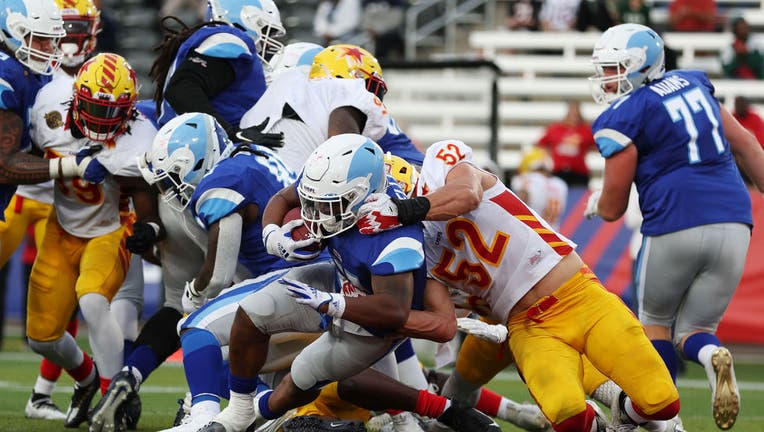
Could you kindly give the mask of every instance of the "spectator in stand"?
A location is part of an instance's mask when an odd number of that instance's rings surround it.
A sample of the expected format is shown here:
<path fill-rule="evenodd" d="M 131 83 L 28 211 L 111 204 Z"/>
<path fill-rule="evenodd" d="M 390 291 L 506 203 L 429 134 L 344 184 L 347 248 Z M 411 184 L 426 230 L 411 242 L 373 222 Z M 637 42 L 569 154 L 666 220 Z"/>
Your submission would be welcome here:
<path fill-rule="evenodd" d="M 650 6 L 646 4 L 644 0 L 620 0 L 616 6 L 617 19 L 619 23 L 632 23 L 644 25 L 650 27 L 652 26 L 650 15 Z"/>
<path fill-rule="evenodd" d="M 320 38 L 323 45 L 331 45 L 333 41 L 346 41 L 356 36 L 360 29 L 362 14 L 362 7 L 361 0 L 322 0 L 318 7 L 313 22 L 315 35 Z"/>
<path fill-rule="evenodd" d="M 582 0 L 577 11 L 576 26 L 576 30 L 581 31 L 587 31 L 591 28 L 603 31 L 615 24 L 615 18 L 616 18 L 614 5 L 611 4 L 611 0 Z"/>
<path fill-rule="evenodd" d="M 552 174 L 561 178 L 570 186 L 588 186 L 590 175 L 585 159 L 587 153 L 596 148 L 590 124 L 583 119 L 580 110 L 580 102 L 576 100 L 569 100 L 568 105 L 568 111 L 562 121 L 549 124 L 546 128 L 544 134 L 536 144 L 540 147 L 544 148 L 551 154 L 554 164 Z"/>
<path fill-rule="evenodd" d="M 374 53 L 378 59 L 402 58 L 405 53 L 405 43 L 403 37 L 403 27 L 406 9 L 408 4 L 407 0 L 363 0 L 363 13 L 361 23 L 361 29 L 369 35 L 374 42 Z"/>
<path fill-rule="evenodd" d="M 718 31 L 722 28 L 719 25 L 721 21 L 717 8 L 715 0 L 674 0 L 669 7 L 669 22 L 671 31 L 684 32 L 709 32 Z"/>
<path fill-rule="evenodd" d="M 509 3 L 508 14 L 506 18 L 506 25 L 509 30 L 518 31 L 522 30 L 531 31 L 537 31 L 539 28 L 539 13 L 543 2 L 540 0 L 514 0 Z"/>
<path fill-rule="evenodd" d="M 734 101 L 734 111 L 733 116 L 743 127 L 751 132 L 757 139 L 759 143 L 764 146 L 764 121 L 759 114 L 755 112 L 748 99 L 743 96 L 737 96 Z"/>
<path fill-rule="evenodd" d="M 545 0 L 539 13 L 540 26 L 543 31 L 571 31 L 575 29 L 578 11 L 581 0 Z"/>
<path fill-rule="evenodd" d="M 749 24 L 741 17 L 733 19 L 731 28 L 734 38 L 733 43 L 726 48 L 722 53 L 721 59 L 724 75 L 729 78 L 742 79 L 760 79 L 764 78 L 764 42 L 760 36 L 751 36 Z"/>

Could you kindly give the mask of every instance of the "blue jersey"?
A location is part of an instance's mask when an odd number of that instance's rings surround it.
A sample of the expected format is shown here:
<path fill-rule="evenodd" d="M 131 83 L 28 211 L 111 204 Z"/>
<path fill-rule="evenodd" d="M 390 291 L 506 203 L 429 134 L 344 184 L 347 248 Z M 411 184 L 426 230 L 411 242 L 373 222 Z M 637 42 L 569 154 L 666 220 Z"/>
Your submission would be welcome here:
<path fill-rule="evenodd" d="M 207 229 L 219 220 L 252 204 L 257 205 L 259 209 L 257 220 L 246 224 L 243 229 L 239 254 L 239 262 L 249 270 L 253 277 L 275 270 L 294 266 L 302 263 L 290 263 L 267 253 L 262 240 L 262 213 L 269 199 L 282 188 L 293 183 L 295 179 L 294 173 L 285 166 L 281 160 L 266 148 L 250 145 L 252 151 L 240 150 L 231 157 L 221 160 L 200 182 L 193 194 L 189 204 L 192 213 L 203 227 Z"/>
<path fill-rule="evenodd" d="M 714 88 L 703 71 L 676 70 L 665 74 L 663 78 L 637 89 L 631 94 L 614 101 L 593 123 L 595 141 L 602 156 L 608 158 L 621 151 L 631 142 L 636 146 L 638 157 L 635 181 L 639 194 L 639 203 L 644 218 L 641 231 L 644 235 L 655 236 L 712 223 L 737 222 L 752 225 L 750 196 L 741 178 L 723 131 L 719 103 L 714 96 Z"/>
<path fill-rule="evenodd" d="M 327 239 L 327 246 L 337 268 L 338 274 L 336 290 L 350 297 L 373 294 L 371 280 L 373 275 L 390 275 L 408 272 L 414 272 L 414 294 L 412 302 L 412 309 L 423 310 L 423 298 L 426 281 L 426 266 L 424 258 L 423 229 L 419 223 L 372 235 L 362 235 L 357 229 L 352 228 L 338 235 Z M 405 198 L 400 188 L 393 179 L 389 178 L 388 195 Z M 384 336 L 387 332 L 379 329 L 365 328 L 371 335 Z"/>
<path fill-rule="evenodd" d="M 191 54 L 196 53 L 210 57 L 225 59 L 229 61 L 235 73 L 235 81 L 228 87 L 210 100 L 213 107 L 218 114 L 233 126 L 238 127 L 240 120 L 244 113 L 256 103 L 264 92 L 266 87 L 264 72 L 253 40 L 244 32 L 232 26 L 223 25 L 203 26 L 182 43 L 171 66 L 164 84 L 165 89 L 177 67 Z M 159 124 L 163 125 L 177 115 L 173 108 L 163 99 L 159 116 Z"/>
<path fill-rule="evenodd" d="M 33 105 L 36 95 L 41 88 L 51 80 L 50 76 L 34 74 L 14 57 L 0 51 L 0 110 L 10 111 L 19 116 L 24 123 L 24 127 L 21 132 L 21 140 L 19 150 L 26 151 L 31 148 L 31 143 L 29 131 L 30 119 L 30 111 Z M 4 220 L 4 211 L 16 190 L 16 185 L 8 184 L 1 184 L 0 189 L 0 220 Z"/>
<path fill-rule="evenodd" d="M 386 132 L 377 142 L 380 147 L 385 151 L 402 158 L 408 162 L 421 168 L 424 158 L 424 154 L 416 148 L 409 137 L 404 133 L 400 129 L 394 120 L 391 115 L 389 125 Z"/>
<path fill-rule="evenodd" d="M 158 123 L 156 108 L 156 104 L 154 100 L 148 99 L 139 100 L 136 104 L 136 107 L 138 111 L 151 121 L 151 122 L 158 130 L 160 127 Z"/>

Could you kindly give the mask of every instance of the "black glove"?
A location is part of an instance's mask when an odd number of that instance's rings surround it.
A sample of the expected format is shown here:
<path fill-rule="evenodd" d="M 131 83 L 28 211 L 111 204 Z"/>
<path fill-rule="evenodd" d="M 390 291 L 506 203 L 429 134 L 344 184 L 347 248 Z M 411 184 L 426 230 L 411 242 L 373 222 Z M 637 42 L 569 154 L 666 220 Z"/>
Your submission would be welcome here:
<path fill-rule="evenodd" d="M 271 148 L 281 148 L 284 144 L 284 135 L 282 132 L 274 133 L 263 133 L 263 130 L 266 126 L 270 118 L 266 118 L 261 124 L 243 129 L 239 129 L 229 136 L 234 143 L 251 143 Z"/>
<path fill-rule="evenodd" d="M 142 255 L 150 250 L 159 238 L 159 226 L 155 223 L 135 222 L 133 226 L 133 235 L 126 238 L 126 246 L 129 251 L 135 254 Z"/>

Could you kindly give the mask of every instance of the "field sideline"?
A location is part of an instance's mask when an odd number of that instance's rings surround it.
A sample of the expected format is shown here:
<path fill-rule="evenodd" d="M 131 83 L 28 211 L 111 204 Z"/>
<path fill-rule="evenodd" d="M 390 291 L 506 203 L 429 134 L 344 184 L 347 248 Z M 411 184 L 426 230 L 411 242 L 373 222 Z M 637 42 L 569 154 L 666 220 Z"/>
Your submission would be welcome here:
<path fill-rule="evenodd" d="M 63 428 L 60 422 L 32 420 L 24 419 L 23 410 L 38 371 L 39 357 L 21 347 L 19 340 L 10 342 L 9 351 L 0 352 L 0 431 L 5 432 L 72 430 Z M 164 365 L 153 374 L 141 389 L 143 405 L 143 414 L 138 431 L 153 431 L 169 427 L 177 409 L 176 401 L 186 390 L 182 367 L 178 363 Z M 741 414 L 733 431 L 750 432 L 764 432 L 764 361 L 744 359 L 736 362 L 736 370 L 741 390 L 743 404 Z M 702 369 L 695 365 L 689 365 L 688 369 L 678 382 L 682 403 L 681 415 L 687 432 L 709 432 L 717 430 L 710 414 L 710 395 Z M 530 397 L 514 371 L 508 370 L 498 376 L 489 386 L 493 389 L 518 401 L 528 401 Z M 65 408 L 71 391 L 72 380 L 64 374 L 61 379 L 54 395 L 54 400 L 61 408 Z M 503 431 L 515 431 L 520 430 L 508 424 L 502 424 Z M 87 430 L 83 424 L 79 430 Z"/>

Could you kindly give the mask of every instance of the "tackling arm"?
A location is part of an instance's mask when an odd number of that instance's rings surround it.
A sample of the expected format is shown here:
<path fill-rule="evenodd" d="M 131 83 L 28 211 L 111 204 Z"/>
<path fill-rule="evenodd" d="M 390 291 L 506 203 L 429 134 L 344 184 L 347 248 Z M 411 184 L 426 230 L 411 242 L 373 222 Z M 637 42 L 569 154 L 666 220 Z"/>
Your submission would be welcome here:
<path fill-rule="evenodd" d="M 58 174 L 62 161 L 54 159 L 49 160 L 27 153 L 19 151 L 24 127 L 22 119 L 12 111 L 0 110 L 0 183 L 15 184 L 32 184 L 44 182 L 52 178 L 52 173 Z"/>
<path fill-rule="evenodd" d="M 410 311 L 410 307 L 413 295 L 414 280 L 411 271 L 387 276 L 372 275 L 372 285 L 374 294 L 369 296 L 353 297 L 345 297 L 346 306 L 342 318 L 356 323 L 362 326 L 383 329 L 398 329 L 406 324 Z M 323 313 L 328 309 L 328 305 L 324 305 L 318 310 Z"/>
<path fill-rule="evenodd" d="M 428 279 L 424 294 L 424 311 L 411 310 L 405 325 L 398 331 L 403 335 L 416 338 L 428 339 L 437 342 L 448 342 L 455 336 L 457 328 L 455 310 L 448 291 L 445 285 L 435 279 Z"/>

